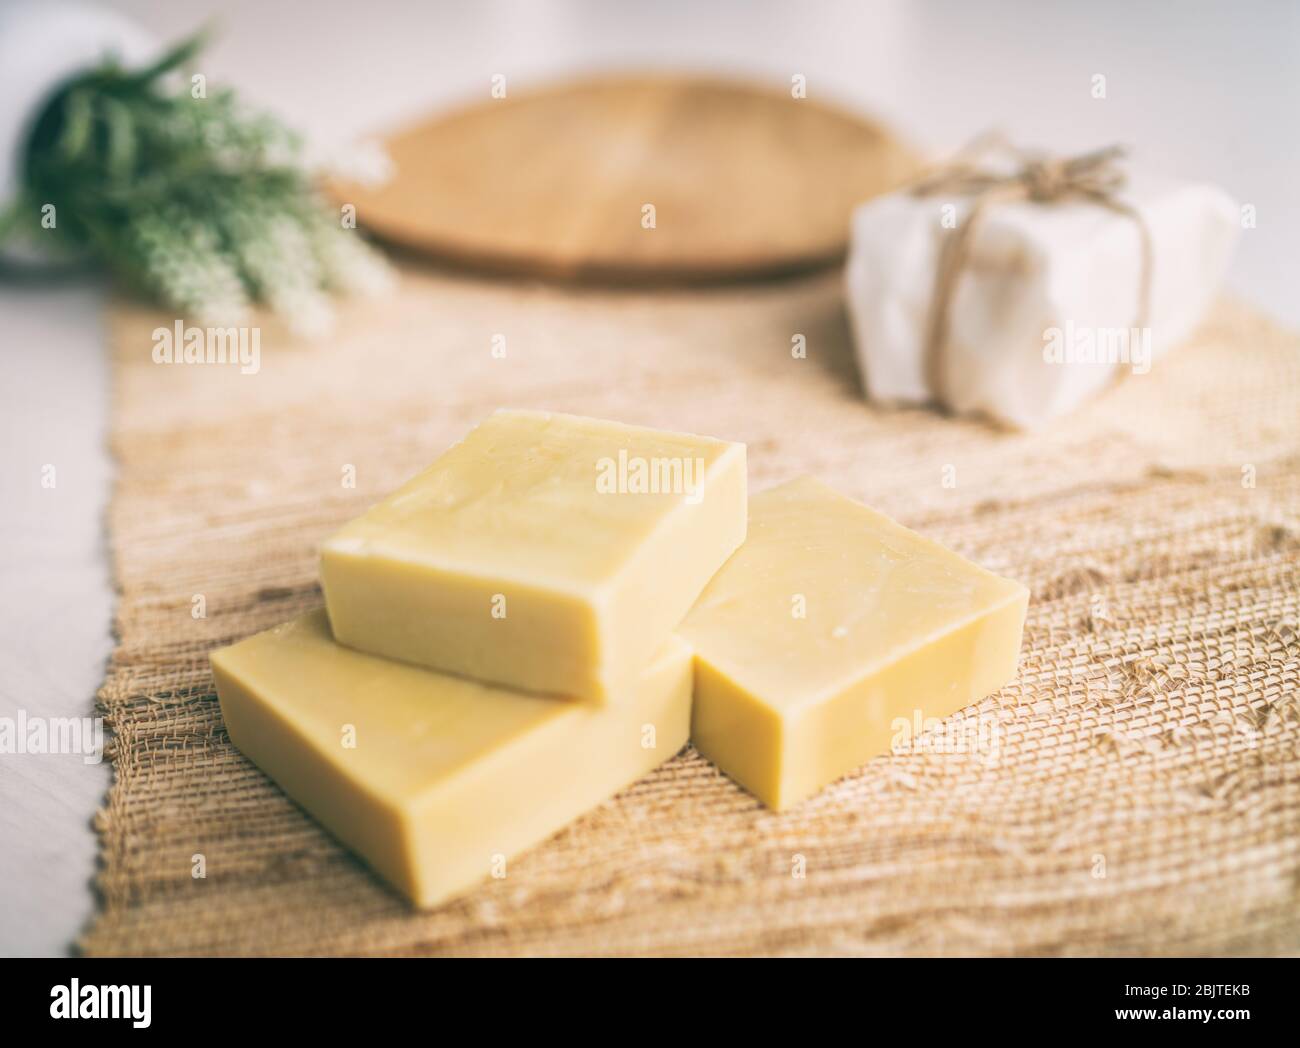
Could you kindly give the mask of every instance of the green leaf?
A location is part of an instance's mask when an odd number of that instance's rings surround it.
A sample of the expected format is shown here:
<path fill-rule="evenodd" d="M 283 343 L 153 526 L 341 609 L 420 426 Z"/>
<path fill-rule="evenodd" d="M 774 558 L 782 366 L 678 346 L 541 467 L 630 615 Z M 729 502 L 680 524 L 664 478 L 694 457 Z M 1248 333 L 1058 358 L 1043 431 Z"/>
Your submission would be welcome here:
<path fill-rule="evenodd" d="M 63 103 L 63 125 L 55 148 L 65 161 L 73 162 L 81 159 L 91 144 L 94 120 L 93 103 L 90 91 L 83 88 L 68 91 Z"/>
<path fill-rule="evenodd" d="M 211 32 L 210 26 L 206 26 L 190 37 L 182 41 L 166 52 L 151 65 L 125 77 L 127 81 L 136 85 L 149 83 L 161 76 L 185 65 L 206 46 Z"/>
<path fill-rule="evenodd" d="M 27 209 L 33 205 L 20 193 L 6 208 L 0 209 L 0 243 L 2 243 L 19 229 L 24 215 L 28 213 Z"/>
<path fill-rule="evenodd" d="M 107 133 L 107 150 L 105 163 L 109 179 L 121 180 L 129 177 L 133 171 L 136 155 L 134 136 L 134 125 L 131 109 L 124 103 L 112 98 L 104 98 L 103 111 Z"/>

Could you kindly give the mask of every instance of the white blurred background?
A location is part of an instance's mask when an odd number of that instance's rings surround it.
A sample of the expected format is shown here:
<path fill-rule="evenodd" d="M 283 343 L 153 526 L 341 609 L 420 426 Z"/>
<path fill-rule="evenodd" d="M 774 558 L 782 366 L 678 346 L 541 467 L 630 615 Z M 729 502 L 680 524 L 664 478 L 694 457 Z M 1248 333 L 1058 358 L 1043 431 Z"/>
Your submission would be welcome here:
<path fill-rule="evenodd" d="M 109 0 L 108 5 L 138 17 L 157 35 L 169 40 L 211 19 L 219 33 L 203 64 L 210 81 L 237 84 L 324 146 L 375 133 L 448 103 L 488 97 L 492 74 L 505 73 L 511 92 L 575 70 L 666 67 L 755 74 L 786 85 L 794 72 L 806 75 L 809 94 L 838 99 L 881 115 L 912 140 L 942 153 L 994 124 L 1023 144 L 1071 152 L 1114 142 L 1129 143 L 1142 166 L 1219 183 L 1241 202 L 1256 204 L 1259 226 L 1243 236 L 1230 284 L 1292 322 L 1300 324 L 1300 216 L 1295 187 L 1300 168 L 1300 5 L 1290 0 L 1073 0 L 560 0 L 481 0 L 472 4 L 410 0 Z M 1092 76 L 1106 76 L 1107 98 L 1092 98 Z"/>
<path fill-rule="evenodd" d="M 229 84 L 305 131 L 323 153 L 449 103 L 487 97 L 493 74 L 505 74 L 512 94 L 553 76 L 597 68 L 682 68 L 756 75 L 784 85 L 801 72 L 810 94 L 873 111 L 920 145 L 941 152 L 996 124 L 1022 144 L 1073 152 L 1117 141 L 1131 144 L 1141 165 L 1222 185 L 1240 201 L 1257 206 L 1258 228 L 1245 231 L 1230 277 L 1231 288 L 1293 325 L 1300 325 L 1300 209 L 1295 204 L 1300 167 L 1300 6 L 1287 0 L 1083 3 L 937 0 L 653 0 L 482 0 L 473 4 L 441 0 L 107 0 L 168 42 L 212 20 L 218 34 L 200 65 L 212 85 Z M 92 281 L 0 286 L 0 580 L 0 714 L 89 715 L 110 648 L 111 594 L 102 520 L 112 473 L 104 442 L 109 389 L 100 318 L 103 290 Z M 0 954 L 64 953 L 91 913 L 95 842 L 90 822 L 108 784 L 107 764 L 91 769 L 72 757 L 0 761 Z M 60 463 L 58 494 L 40 489 L 39 470 L 46 462 Z M 1095 74 L 1106 76 L 1106 99 L 1091 97 Z"/>

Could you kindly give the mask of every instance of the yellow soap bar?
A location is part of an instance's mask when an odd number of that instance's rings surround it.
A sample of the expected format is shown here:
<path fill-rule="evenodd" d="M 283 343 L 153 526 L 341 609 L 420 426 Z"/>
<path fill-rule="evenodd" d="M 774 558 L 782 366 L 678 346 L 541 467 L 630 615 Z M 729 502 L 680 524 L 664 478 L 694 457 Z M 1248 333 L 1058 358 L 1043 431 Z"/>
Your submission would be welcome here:
<path fill-rule="evenodd" d="M 808 477 L 758 494 L 751 500 L 748 539 L 708 586 L 678 632 L 697 651 L 692 741 L 708 759 L 774 809 L 789 807 L 874 756 L 888 752 L 900 726 L 945 717 L 1006 684 L 1015 674 L 1028 596 L 1025 586 L 992 573 Z"/>
<path fill-rule="evenodd" d="M 514 692 L 359 653 L 333 643 L 325 613 L 320 610 L 211 654 L 223 717 L 233 743 L 321 823 L 418 907 L 433 907 L 491 875 L 508 875 L 508 861 L 677 753 L 688 739 L 691 679 L 690 649 L 670 637 L 619 703 L 605 707 Z"/>
<path fill-rule="evenodd" d="M 517 688 L 602 702 L 622 693 L 690 609 L 706 583 L 743 540 L 746 526 L 745 445 L 560 414 L 506 410 L 496 412 L 416 478 L 329 539 L 322 549 L 321 578 L 334 636 L 341 643 L 371 653 Z"/>

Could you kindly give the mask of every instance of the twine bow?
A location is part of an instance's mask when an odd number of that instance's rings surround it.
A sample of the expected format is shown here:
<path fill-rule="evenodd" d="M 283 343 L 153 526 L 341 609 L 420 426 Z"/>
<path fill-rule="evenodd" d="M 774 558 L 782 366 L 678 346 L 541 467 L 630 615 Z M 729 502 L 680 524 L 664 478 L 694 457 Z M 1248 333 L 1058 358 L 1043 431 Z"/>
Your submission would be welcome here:
<path fill-rule="evenodd" d="M 942 194 L 975 198 L 965 219 L 942 246 L 936 270 L 923 362 L 928 387 L 941 404 L 947 404 L 945 356 L 948 337 L 949 313 L 956 283 L 969 258 L 972 235 L 987 208 L 994 203 L 1024 200 L 1046 205 L 1072 200 L 1086 200 L 1132 219 L 1138 229 L 1142 254 L 1136 327 L 1145 327 L 1149 311 L 1152 262 L 1151 233 L 1142 214 L 1117 196 L 1126 183 L 1126 175 L 1117 162 L 1128 154 L 1124 147 L 1116 145 L 1072 157 L 1051 157 L 1011 147 L 1000 135 L 985 135 L 965 148 L 947 165 L 917 182 L 910 190 L 914 196 L 927 197 Z M 997 171 L 978 166 L 979 158 L 996 149 L 1010 157 L 1015 164 L 1007 171 Z"/>

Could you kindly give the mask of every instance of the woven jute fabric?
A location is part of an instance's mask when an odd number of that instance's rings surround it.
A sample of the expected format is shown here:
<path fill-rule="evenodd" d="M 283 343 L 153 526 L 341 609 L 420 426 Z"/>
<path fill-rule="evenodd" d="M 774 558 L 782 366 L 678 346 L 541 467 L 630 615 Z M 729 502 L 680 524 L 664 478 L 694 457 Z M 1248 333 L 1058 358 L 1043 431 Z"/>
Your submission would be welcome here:
<path fill-rule="evenodd" d="M 114 782 L 101 815 L 101 910 L 79 945 L 89 954 L 1044 954 L 1297 953 L 1300 936 L 1300 340 L 1239 303 L 1224 300 L 1191 342 L 1041 434 L 1015 434 L 921 410 L 886 410 L 863 403 L 837 277 L 695 293 L 577 290 L 407 272 L 392 299 L 349 307 L 336 337 L 309 345 L 264 327 L 258 374 L 217 366 L 153 363 L 150 330 L 174 321 L 128 305 L 111 317 L 115 364 L 112 442 L 120 470 L 110 512 L 119 640 L 100 699 L 113 734 Z M 747 441 L 752 491 L 809 472 L 1033 591 L 1015 682 L 914 741 L 911 751 L 880 757 L 785 814 L 766 810 L 691 749 L 509 864 L 507 874 L 432 912 L 414 912 L 234 749 L 223 727 L 206 653 L 319 605 L 316 556 L 322 539 L 421 468 L 498 406 L 536 406 Z M 977 736 L 977 745 L 925 744 Z"/>

